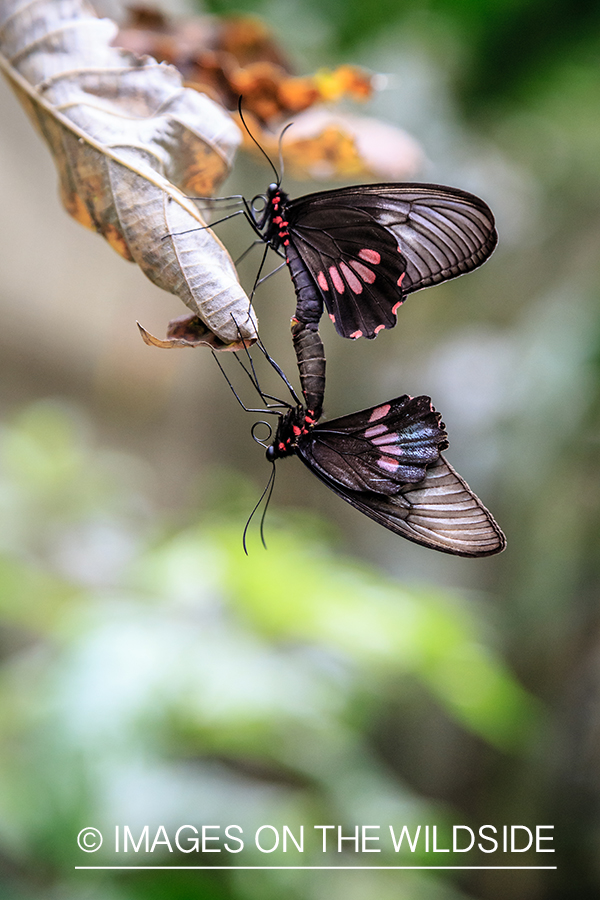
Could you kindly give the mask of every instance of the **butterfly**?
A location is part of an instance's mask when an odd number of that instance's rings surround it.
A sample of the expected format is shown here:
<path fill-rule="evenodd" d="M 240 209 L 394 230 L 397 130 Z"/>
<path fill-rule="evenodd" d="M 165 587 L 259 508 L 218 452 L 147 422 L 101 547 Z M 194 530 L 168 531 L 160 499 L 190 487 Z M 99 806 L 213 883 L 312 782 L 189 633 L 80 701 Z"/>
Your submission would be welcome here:
<path fill-rule="evenodd" d="M 491 555 L 502 551 L 506 544 L 504 535 L 492 516 L 440 452 L 448 447 L 448 437 L 440 415 L 433 407 L 429 397 L 403 395 L 379 405 L 319 425 L 325 373 L 325 362 L 319 334 L 294 320 L 292 330 L 306 406 L 300 403 L 290 408 L 280 417 L 274 440 L 267 450 L 267 459 L 272 462 L 279 458 L 295 455 L 325 484 L 344 500 L 389 530 L 426 547 L 461 556 L 476 557 Z"/>
<path fill-rule="evenodd" d="M 247 217 L 261 240 L 286 258 L 297 297 L 296 320 L 317 327 L 325 307 L 339 334 L 347 338 L 374 338 L 380 330 L 395 326 L 397 311 L 407 294 L 474 270 L 489 257 L 498 242 L 493 214 L 485 202 L 474 195 L 458 189 L 431 184 L 408 183 L 360 185 L 309 194 L 292 200 L 273 182 L 266 193 L 245 204 Z M 258 210 L 258 199 L 265 206 Z"/>

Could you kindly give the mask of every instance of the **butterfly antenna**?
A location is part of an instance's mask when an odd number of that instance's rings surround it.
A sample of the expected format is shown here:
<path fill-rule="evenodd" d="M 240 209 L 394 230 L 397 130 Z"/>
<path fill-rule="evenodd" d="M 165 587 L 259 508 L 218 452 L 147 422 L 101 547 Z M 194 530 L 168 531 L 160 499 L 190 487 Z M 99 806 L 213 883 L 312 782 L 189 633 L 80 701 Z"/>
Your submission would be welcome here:
<path fill-rule="evenodd" d="M 247 533 L 252 519 L 260 506 L 266 494 L 269 493 L 269 501 L 272 492 L 275 476 L 275 463 L 273 462 L 273 468 L 266 486 L 261 495 L 258 501 L 254 507 L 247 521 L 244 529 L 242 542 L 244 551 L 247 557 L 249 555 L 246 542 Z M 263 532 L 263 527 L 264 513 L 261 522 L 261 537 L 266 550 Z"/>
<path fill-rule="evenodd" d="M 251 132 L 243 116 L 242 107 L 243 97 L 239 95 L 238 102 L 238 111 L 243 125 L 248 135 L 268 162 L 274 173 L 277 180 L 277 185 L 280 186 L 280 177 L 272 161 Z"/>
<path fill-rule="evenodd" d="M 264 534 L 264 526 L 267 512 L 273 492 L 275 483 L 276 471 L 275 461 L 272 464 L 272 471 L 270 479 L 270 487 L 265 504 L 260 524 L 260 531 L 261 541 L 265 550 L 268 550 Z"/>
<path fill-rule="evenodd" d="M 283 179 L 284 169 L 284 164 L 282 148 L 282 144 L 283 138 L 286 132 L 291 128 L 294 123 L 290 121 L 284 128 L 281 132 L 279 139 L 278 146 L 279 159 L 280 175 L 277 184 L 280 185 Z"/>

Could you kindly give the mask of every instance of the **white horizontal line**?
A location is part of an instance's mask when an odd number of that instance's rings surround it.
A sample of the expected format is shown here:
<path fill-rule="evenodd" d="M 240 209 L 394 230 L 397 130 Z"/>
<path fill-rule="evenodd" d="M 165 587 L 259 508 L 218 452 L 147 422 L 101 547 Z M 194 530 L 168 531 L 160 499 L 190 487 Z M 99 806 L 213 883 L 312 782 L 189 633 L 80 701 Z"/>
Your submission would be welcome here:
<path fill-rule="evenodd" d="M 257 866 L 240 865 L 228 866 L 211 865 L 203 866 L 188 866 L 184 865 L 166 866 L 149 866 L 108 865 L 106 866 L 75 866 L 75 870 L 213 870 L 329 870 L 417 870 L 556 870 L 558 866 L 471 866 L 467 865 L 459 866 L 378 866 L 374 865 L 366 866 L 277 866 L 273 865 Z"/>

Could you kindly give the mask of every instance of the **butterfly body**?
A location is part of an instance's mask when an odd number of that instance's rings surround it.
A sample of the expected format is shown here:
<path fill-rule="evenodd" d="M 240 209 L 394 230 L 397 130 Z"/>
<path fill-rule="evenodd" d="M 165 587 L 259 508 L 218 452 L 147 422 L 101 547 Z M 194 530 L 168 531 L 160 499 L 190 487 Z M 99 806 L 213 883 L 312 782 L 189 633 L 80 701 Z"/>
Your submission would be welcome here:
<path fill-rule="evenodd" d="M 465 273 L 482 264 L 494 250 L 497 239 L 492 212 L 482 200 L 467 192 L 432 184 L 399 184 L 362 185 L 315 193 L 292 200 L 277 184 L 271 184 L 265 197 L 266 205 L 261 213 L 250 212 L 254 226 L 264 241 L 276 251 L 285 254 L 297 297 L 296 318 L 315 330 L 325 307 L 339 334 L 348 338 L 374 338 L 380 330 L 395 326 L 397 310 L 407 294 Z"/>

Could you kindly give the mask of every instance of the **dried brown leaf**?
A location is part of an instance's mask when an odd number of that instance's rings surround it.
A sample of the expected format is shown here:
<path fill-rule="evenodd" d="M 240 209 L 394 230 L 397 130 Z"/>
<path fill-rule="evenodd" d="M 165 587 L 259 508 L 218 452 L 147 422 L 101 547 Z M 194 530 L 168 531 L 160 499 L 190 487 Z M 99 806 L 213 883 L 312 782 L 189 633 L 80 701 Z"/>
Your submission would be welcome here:
<path fill-rule="evenodd" d="M 252 342 L 240 340 L 226 344 L 219 340 L 206 326 L 198 316 L 187 314 L 172 320 L 168 323 L 167 334 L 167 339 L 161 339 L 157 338 L 149 332 L 138 322 L 138 328 L 143 339 L 146 344 L 164 349 L 204 346 L 217 350 L 223 350 L 236 351 L 248 346 Z"/>
<path fill-rule="evenodd" d="M 205 223 L 193 202 L 185 194 L 210 195 L 227 172 L 239 141 L 239 131 L 227 113 L 205 96 L 184 87 L 178 70 L 149 58 L 141 59 L 110 45 L 118 29 L 109 19 L 98 19 L 82 0 L 2 0 L 0 7 L 0 67 L 53 154 L 59 172 L 62 200 L 68 212 L 82 224 L 101 233 L 122 257 L 136 262 L 156 285 L 178 296 L 224 345 L 256 337 L 256 321 L 227 251 Z"/>

